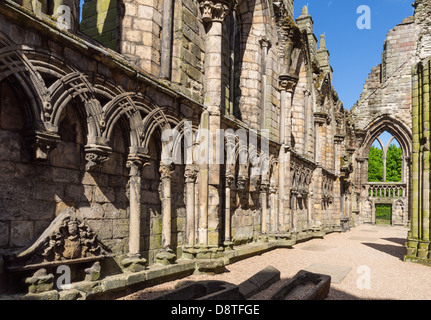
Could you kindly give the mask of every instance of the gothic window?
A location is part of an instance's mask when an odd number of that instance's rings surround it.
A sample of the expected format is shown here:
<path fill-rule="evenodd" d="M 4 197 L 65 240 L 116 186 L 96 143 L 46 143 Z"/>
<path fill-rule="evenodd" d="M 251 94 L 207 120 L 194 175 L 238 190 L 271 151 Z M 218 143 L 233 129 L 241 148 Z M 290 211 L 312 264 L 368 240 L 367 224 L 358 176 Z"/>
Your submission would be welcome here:
<path fill-rule="evenodd" d="M 402 151 L 399 142 L 389 132 L 385 132 L 377 138 L 371 147 L 369 152 L 368 171 L 368 182 L 401 182 L 402 160 Z"/>

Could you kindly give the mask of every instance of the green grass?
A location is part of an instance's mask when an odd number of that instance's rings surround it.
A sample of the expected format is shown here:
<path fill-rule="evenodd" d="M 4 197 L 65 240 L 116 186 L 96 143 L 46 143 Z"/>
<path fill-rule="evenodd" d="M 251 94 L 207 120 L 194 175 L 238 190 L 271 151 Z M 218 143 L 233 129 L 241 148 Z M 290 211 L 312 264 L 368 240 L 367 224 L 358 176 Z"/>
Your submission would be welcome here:
<path fill-rule="evenodd" d="M 391 214 L 392 206 L 389 204 L 377 204 L 376 207 L 376 223 L 390 224 L 391 222 Z"/>

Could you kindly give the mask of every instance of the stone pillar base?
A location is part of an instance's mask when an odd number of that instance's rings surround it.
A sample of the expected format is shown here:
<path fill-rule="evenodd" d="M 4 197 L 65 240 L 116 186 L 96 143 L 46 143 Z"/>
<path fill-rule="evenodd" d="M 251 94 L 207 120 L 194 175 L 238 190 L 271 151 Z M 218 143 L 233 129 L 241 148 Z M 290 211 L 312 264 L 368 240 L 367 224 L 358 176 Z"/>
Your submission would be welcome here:
<path fill-rule="evenodd" d="M 47 291 L 51 291 L 53 289 L 54 281 L 54 275 L 52 274 L 48 274 L 46 269 L 42 268 L 41 268 L 33 274 L 33 276 L 26 278 L 25 281 L 26 284 L 29 284 L 28 291 L 29 294 L 35 294 L 42 293 Z"/>
<path fill-rule="evenodd" d="M 159 252 L 156 256 L 156 263 L 163 264 L 161 265 L 166 265 L 175 264 L 176 260 L 176 255 L 170 249 L 168 250 L 164 250 Z"/>
<path fill-rule="evenodd" d="M 413 262 L 429 265 L 431 265 L 431 241 L 428 241 L 411 238 L 408 238 L 406 244 L 407 253 L 404 257 L 404 261 Z"/>
<path fill-rule="evenodd" d="M 201 246 L 198 245 L 194 246 L 184 246 L 183 249 L 183 258 L 188 259 L 214 259 L 221 258 L 223 255 L 224 248 L 223 247 L 215 246 Z"/>
<path fill-rule="evenodd" d="M 122 260 L 122 264 L 126 270 L 133 272 L 137 272 L 142 271 L 146 269 L 146 259 L 145 259 L 138 257 L 129 257 Z"/>
<path fill-rule="evenodd" d="M 234 243 L 230 241 L 224 241 L 223 246 L 224 244 L 224 250 L 227 251 L 233 250 Z"/>

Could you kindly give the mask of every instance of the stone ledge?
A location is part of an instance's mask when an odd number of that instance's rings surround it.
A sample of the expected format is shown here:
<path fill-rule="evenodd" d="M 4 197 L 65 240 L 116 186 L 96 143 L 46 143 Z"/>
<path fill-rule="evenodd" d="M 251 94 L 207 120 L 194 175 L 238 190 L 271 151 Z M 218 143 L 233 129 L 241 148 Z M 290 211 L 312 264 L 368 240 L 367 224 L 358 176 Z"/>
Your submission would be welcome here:
<path fill-rule="evenodd" d="M 290 248 L 297 243 L 315 238 L 323 238 L 326 233 L 334 232 L 334 230 L 326 230 L 329 232 L 321 231 L 315 232 L 301 232 L 292 236 L 277 236 L 277 239 L 270 239 L 263 242 L 258 242 L 245 245 L 224 252 L 222 257 L 215 259 L 178 259 L 176 264 L 168 265 L 162 265 L 158 264 L 150 266 L 148 269 L 137 272 L 127 272 L 120 274 L 109 276 L 96 281 L 83 281 L 71 284 L 67 290 L 60 291 L 54 290 L 38 294 L 28 294 L 20 296 L 18 299 L 36 300 L 40 299 L 67 300 L 104 299 L 123 296 L 144 288 L 168 281 L 176 280 L 194 273 L 219 273 L 224 271 L 226 266 L 232 263 L 279 248 Z M 249 279 L 249 289 L 245 288 L 246 284 L 242 287 L 246 295 L 253 290 L 261 291 L 277 277 L 277 269 L 261 270 L 261 275 L 256 275 Z"/>

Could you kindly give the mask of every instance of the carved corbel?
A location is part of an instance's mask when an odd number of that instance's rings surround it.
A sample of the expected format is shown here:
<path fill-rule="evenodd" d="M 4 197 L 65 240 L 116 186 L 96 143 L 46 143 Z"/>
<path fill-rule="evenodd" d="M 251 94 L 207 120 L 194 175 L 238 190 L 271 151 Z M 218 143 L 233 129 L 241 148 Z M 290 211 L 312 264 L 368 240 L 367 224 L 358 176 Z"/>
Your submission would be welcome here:
<path fill-rule="evenodd" d="M 238 177 L 237 184 L 237 190 L 239 191 L 243 191 L 245 190 L 246 182 L 247 184 L 247 179 L 244 177 Z"/>
<path fill-rule="evenodd" d="M 85 160 L 87 161 L 86 166 L 86 171 L 89 172 L 100 172 L 102 166 L 104 162 L 108 160 L 112 150 L 111 148 L 107 146 L 97 145 L 88 145 L 86 146 L 85 147 Z"/>
<path fill-rule="evenodd" d="M 58 143 L 61 139 L 59 135 L 55 133 L 40 131 L 33 131 L 35 132 L 28 133 L 25 139 L 29 147 L 31 154 L 33 160 L 43 161 L 48 159 L 49 153 L 51 151 L 56 147 Z"/>

